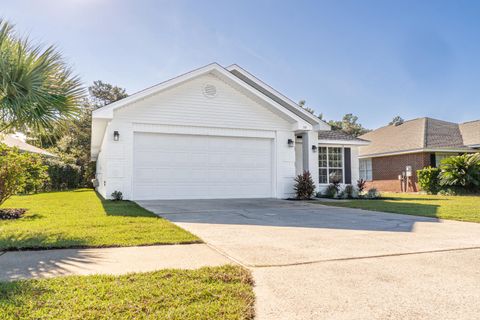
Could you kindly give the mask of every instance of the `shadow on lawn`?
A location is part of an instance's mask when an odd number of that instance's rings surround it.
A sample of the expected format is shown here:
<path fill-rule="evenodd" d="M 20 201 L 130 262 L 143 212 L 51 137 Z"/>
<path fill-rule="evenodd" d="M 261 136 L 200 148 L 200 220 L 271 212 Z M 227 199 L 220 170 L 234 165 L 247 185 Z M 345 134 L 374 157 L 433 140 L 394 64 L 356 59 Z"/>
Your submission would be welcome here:
<path fill-rule="evenodd" d="M 23 233 L 17 232 L 13 235 L 4 235 L 0 234 L 0 248 L 5 251 L 32 250 L 58 249 L 65 248 L 80 248 L 88 246 L 85 238 L 78 238 L 70 237 L 60 234 L 51 234 L 47 235 L 39 233 L 34 234 L 25 232 Z"/>
<path fill-rule="evenodd" d="M 130 201 L 118 201 L 106 200 L 97 193 L 95 194 L 101 203 L 106 214 L 106 215 L 111 216 L 136 217 L 145 217 L 158 218 L 158 216 L 151 212 L 141 207 L 134 202 Z"/>

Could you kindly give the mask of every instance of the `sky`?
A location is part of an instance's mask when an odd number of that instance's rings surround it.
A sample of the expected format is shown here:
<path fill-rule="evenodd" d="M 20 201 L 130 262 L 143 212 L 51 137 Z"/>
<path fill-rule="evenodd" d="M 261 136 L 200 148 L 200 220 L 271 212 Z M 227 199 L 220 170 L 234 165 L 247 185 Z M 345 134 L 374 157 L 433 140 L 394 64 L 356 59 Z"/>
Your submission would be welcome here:
<path fill-rule="evenodd" d="M 95 80 L 102 80 L 125 88 L 129 94 L 215 61 L 225 66 L 236 63 L 295 101 L 306 100 L 306 105 L 330 120 L 341 119 L 345 113 L 354 113 L 365 127 L 372 129 L 385 125 L 396 115 L 409 119 L 427 116 L 455 122 L 462 122 L 480 118 L 480 1 L 404 0 L 333 0 L 329 1 L 275 0 L 190 0 L 29 0 L 0 0 L 0 16 L 16 25 L 16 30 L 36 43 L 55 44 L 87 87 Z"/>

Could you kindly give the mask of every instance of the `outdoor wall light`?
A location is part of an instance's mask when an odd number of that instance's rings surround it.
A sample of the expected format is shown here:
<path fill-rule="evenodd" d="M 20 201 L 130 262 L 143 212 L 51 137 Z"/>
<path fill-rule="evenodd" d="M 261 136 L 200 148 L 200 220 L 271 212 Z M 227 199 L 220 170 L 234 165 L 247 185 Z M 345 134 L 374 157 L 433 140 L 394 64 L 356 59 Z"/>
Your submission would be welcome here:
<path fill-rule="evenodd" d="M 113 135 L 114 141 L 119 141 L 119 136 L 120 136 L 118 131 L 114 131 Z"/>
<path fill-rule="evenodd" d="M 315 154 L 316 153 L 318 148 L 317 147 L 316 145 L 312 145 L 312 150 Z"/>
<path fill-rule="evenodd" d="M 288 146 L 290 147 L 294 147 L 294 141 L 292 139 L 288 139 L 287 142 Z"/>

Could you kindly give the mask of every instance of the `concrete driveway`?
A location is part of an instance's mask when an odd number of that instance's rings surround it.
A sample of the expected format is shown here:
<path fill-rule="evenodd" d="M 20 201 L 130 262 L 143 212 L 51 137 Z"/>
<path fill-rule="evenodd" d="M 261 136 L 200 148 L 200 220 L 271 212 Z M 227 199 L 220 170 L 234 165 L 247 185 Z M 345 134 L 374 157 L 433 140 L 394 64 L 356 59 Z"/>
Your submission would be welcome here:
<path fill-rule="evenodd" d="M 238 199 L 234 200 L 201 200 L 139 201 L 142 206 L 198 235 L 212 247 L 231 259 L 252 269 L 256 281 L 257 309 L 257 319 L 315 319 L 324 318 L 347 319 L 473 319 L 480 314 L 480 232 L 480 224 L 438 220 L 436 219 L 325 206 L 317 204 L 271 199 Z"/>

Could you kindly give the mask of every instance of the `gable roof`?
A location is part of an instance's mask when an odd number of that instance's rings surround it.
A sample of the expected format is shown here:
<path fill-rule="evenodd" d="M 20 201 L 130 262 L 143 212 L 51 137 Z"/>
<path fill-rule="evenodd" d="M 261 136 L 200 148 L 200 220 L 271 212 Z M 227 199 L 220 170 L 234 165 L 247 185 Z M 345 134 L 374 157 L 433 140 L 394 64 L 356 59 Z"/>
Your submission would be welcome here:
<path fill-rule="evenodd" d="M 20 151 L 39 154 L 50 157 L 55 157 L 57 156 L 47 151 L 29 144 L 17 138 L 12 135 L 6 135 L 0 135 L 0 142 L 5 144 L 9 147 L 15 147 L 19 149 Z"/>
<path fill-rule="evenodd" d="M 132 105 L 136 102 L 142 100 L 195 78 L 207 74 L 212 74 L 226 82 L 230 85 L 256 101 L 262 104 L 275 113 L 292 123 L 292 130 L 318 130 L 326 126 L 321 120 L 307 112 L 287 98 L 271 88 L 268 90 L 260 90 L 259 88 L 266 86 L 257 79 L 253 85 L 216 63 L 212 63 L 176 77 L 140 91 L 125 98 L 93 111 L 92 114 L 92 127 L 91 150 L 92 158 L 95 159 L 100 150 L 105 131 L 108 123 L 113 117 L 115 110 Z"/>
<path fill-rule="evenodd" d="M 359 155 L 363 157 L 368 156 L 377 156 L 427 151 L 451 151 L 455 152 L 470 151 L 474 150 L 465 143 L 461 128 L 461 124 L 425 117 L 406 121 L 402 124 L 385 126 L 360 136 L 360 138 L 369 140 L 372 144 L 360 148 Z M 470 128 L 467 128 L 463 131 L 474 131 Z M 480 136 L 480 131 L 477 132 Z"/>
<path fill-rule="evenodd" d="M 211 73 L 223 79 L 229 81 L 245 91 L 267 103 L 277 111 L 282 113 L 283 116 L 287 116 L 291 120 L 296 121 L 305 122 L 312 126 L 320 123 L 320 119 L 311 115 L 309 116 L 300 110 L 300 106 L 286 108 L 285 103 L 280 104 L 279 100 L 288 98 L 278 98 L 279 93 L 273 91 L 268 95 L 264 92 L 244 81 L 223 67 L 216 63 L 212 63 L 207 65 L 145 89 L 138 92 L 125 98 L 93 111 L 92 117 L 98 119 L 112 119 L 114 110 L 131 104 L 137 101 L 158 93 L 204 74 Z M 309 129 L 308 126 L 303 129 Z"/>

